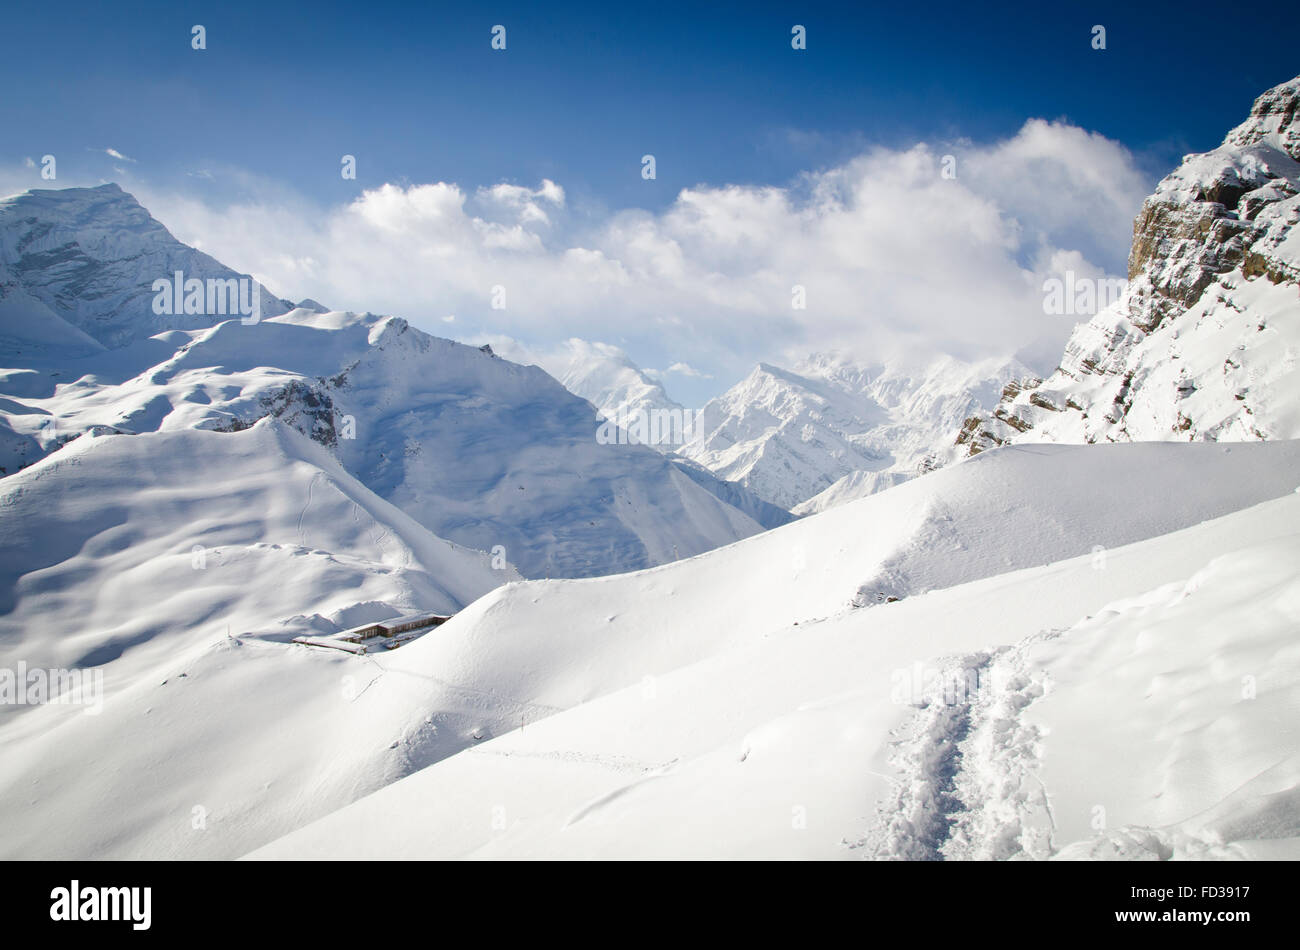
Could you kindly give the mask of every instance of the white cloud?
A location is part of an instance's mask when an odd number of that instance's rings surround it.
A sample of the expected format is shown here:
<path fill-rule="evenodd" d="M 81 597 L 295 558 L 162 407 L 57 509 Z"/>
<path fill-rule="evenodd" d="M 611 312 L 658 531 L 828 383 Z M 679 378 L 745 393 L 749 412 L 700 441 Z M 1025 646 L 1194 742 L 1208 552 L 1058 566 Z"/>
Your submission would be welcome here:
<path fill-rule="evenodd" d="M 123 154 L 114 148 L 108 147 L 103 150 L 105 154 L 120 161 L 135 163 L 136 160 Z M 119 169 L 115 169 L 117 171 L 121 172 Z"/>
<path fill-rule="evenodd" d="M 1137 205 L 1153 185 L 1134 165 L 1130 153 L 1118 143 L 1071 125 L 1034 119 L 1026 123 L 1015 137 L 989 149 L 973 150 L 966 162 L 959 155 L 958 176 L 969 180 L 972 187 L 995 200 L 1001 209 L 1035 232 L 1024 237 L 1087 251 L 1119 246 L 1126 253 Z"/>
<path fill-rule="evenodd" d="M 565 196 L 564 189 L 549 179 L 544 179 L 540 187 L 534 190 L 521 186 L 503 183 L 478 189 L 475 195 L 476 200 L 488 215 L 503 214 L 513 218 L 518 226 L 534 224 L 549 225 L 551 220 L 542 204 L 548 204 L 557 209 L 565 207 Z"/>
<path fill-rule="evenodd" d="M 835 168 L 807 174 L 786 187 L 724 185 L 687 188 L 660 214 L 632 208 L 592 221 L 569 212 L 561 185 L 545 179 L 536 189 L 503 183 L 467 193 L 454 183 L 384 185 L 362 193 L 344 207 L 319 210 L 292 193 L 262 191 L 248 204 L 220 210 L 188 196 L 140 190 L 140 199 L 183 241 L 202 239 L 207 253 L 256 275 L 282 296 L 315 298 L 330 306 L 401 314 L 433 329 L 452 311 L 464 336 L 500 333 L 541 345 L 572 337 L 616 339 L 642 365 L 678 364 L 702 375 L 733 380 L 757 359 L 786 360 L 816 349 L 841 348 L 864 359 L 940 350 L 967 357 L 1002 355 L 1031 346 L 1058 356 L 1070 319 L 1043 316 L 1041 280 L 1067 259 L 1076 269 L 1122 271 L 1133 216 L 1150 187 L 1122 145 L 1068 125 L 1033 120 L 1012 138 L 989 145 L 917 146 L 904 150 L 874 148 Z M 955 180 L 940 175 L 945 153 L 957 157 Z M 505 287 L 506 309 L 491 309 L 493 287 Z M 807 309 L 792 307 L 796 284 L 805 289 Z"/>
<path fill-rule="evenodd" d="M 680 375 L 695 378 L 710 379 L 713 377 L 709 374 L 703 373 L 686 363 L 681 361 L 671 364 L 667 369 L 663 371 L 665 375 L 672 374 Z"/>

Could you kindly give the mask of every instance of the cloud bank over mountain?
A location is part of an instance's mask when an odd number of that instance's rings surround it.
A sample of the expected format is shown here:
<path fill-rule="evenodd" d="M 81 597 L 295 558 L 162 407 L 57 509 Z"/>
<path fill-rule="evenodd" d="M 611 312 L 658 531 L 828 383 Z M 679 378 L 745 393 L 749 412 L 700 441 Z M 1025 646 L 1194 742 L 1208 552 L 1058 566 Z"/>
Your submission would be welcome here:
<path fill-rule="evenodd" d="M 898 149 L 875 147 L 838 166 L 810 171 L 785 185 L 703 184 L 682 190 L 665 210 L 607 210 L 571 200 L 562 183 L 390 183 L 362 191 L 340 205 L 322 208 L 287 185 L 232 171 L 217 173 L 214 191 L 245 195 L 230 201 L 182 196 L 149 183 L 147 166 L 132 166 L 123 182 L 184 239 L 290 296 L 319 298 L 330 306 L 399 313 L 419 325 L 464 337 L 494 332 L 537 343 L 574 336 L 614 341 L 643 366 L 691 365 L 702 375 L 680 379 L 688 403 L 744 373 L 756 360 L 802 356 L 813 342 L 867 359 L 940 351 L 969 359 L 1012 354 L 1049 362 L 1058 352 L 1075 318 L 1043 314 L 1042 281 L 1068 267 L 1085 274 L 1121 274 L 1133 219 L 1152 183 L 1122 144 L 1060 121 L 1032 119 L 1009 139 L 983 144 L 960 141 Z M 31 186 L 30 171 L 0 178 L 7 190 Z"/>

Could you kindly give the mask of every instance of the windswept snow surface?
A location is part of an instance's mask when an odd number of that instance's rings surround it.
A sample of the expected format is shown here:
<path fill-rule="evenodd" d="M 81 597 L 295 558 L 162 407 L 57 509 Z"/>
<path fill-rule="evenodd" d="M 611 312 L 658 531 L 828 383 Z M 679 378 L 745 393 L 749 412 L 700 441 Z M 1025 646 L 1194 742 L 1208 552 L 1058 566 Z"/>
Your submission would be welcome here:
<path fill-rule="evenodd" d="M 0 703 L 0 853 L 7 857 L 228 856 L 339 805 L 457 747 L 456 710 L 474 702 L 438 700 L 430 683 L 396 679 L 370 689 L 379 667 L 289 643 L 298 634 L 328 633 L 413 611 L 453 612 L 494 586 L 519 577 L 512 569 L 494 570 L 488 555 L 440 540 L 350 477 L 322 447 L 270 418 L 238 434 L 188 430 L 131 436 L 90 432 L 38 464 L 0 482 L 0 671 L 78 669 L 102 676 L 102 694 L 94 705 Z M 204 836 L 190 823 L 199 813 L 225 825 L 226 836 Z"/>
<path fill-rule="evenodd" d="M 1297 855 L 1295 689 L 1300 673 L 1294 637 L 1300 602 L 1300 445 L 1277 443 L 1231 446 L 1167 444 L 1006 449 L 689 561 L 617 578 L 514 584 L 492 593 L 390 661 L 412 675 L 437 674 L 519 703 L 567 710 L 446 759 L 257 852 L 258 857 L 572 856 L 737 857 L 1071 857 L 1085 849 L 1128 856 Z M 889 575 L 899 601 L 860 609 L 862 580 Z M 954 704 L 932 684 L 950 667 L 978 684 Z M 937 537 L 954 542 L 941 558 L 927 556 Z M 1097 806 L 1104 808 L 1106 835 L 1092 833 Z"/>

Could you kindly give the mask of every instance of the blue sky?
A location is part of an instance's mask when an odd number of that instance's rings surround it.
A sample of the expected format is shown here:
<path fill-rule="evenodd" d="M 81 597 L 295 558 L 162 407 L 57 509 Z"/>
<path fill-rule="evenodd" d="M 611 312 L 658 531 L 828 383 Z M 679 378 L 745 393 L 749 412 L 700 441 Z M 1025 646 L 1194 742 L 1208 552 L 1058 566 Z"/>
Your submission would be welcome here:
<path fill-rule="evenodd" d="M 360 156 L 358 182 L 449 180 L 476 184 L 550 177 L 609 205 L 663 206 L 681 187 L 701 182 L 780 182 L 801 170 L 840 159 L 863 141 L 889 144 L 957 133 L 979 139 L 1012 133 L 1029 116 L 1061 118 L 1119 140 L 1162 170 L 1186 151 L 1213 145 L 1259 90 L 1291 77 L 1300 65 L 1290 30 L 1234 24 L 1219 5 L 1096 3 L 986 5 L 970 3 L 801 4 L 569 4 L 317 3 L 311 13 L 277 3 L 77 3 L 11 5 L 4 16 L 11 41 L 0 66 L 7 90 L 0 107 L 10 155 L 38 150 L 68 154 L 101 142 L 150 162 L 161 175 L 226 163 L 293 180 L 320 199 L 340 198 L 346 186 L 334 171 L 342 152 Z M 659 178 L 651 185 L 639 179 L 639 157 L 648 151 L 659 157 Z M 791 23 L 808 26 L 809 49 L 797 55 L 788 46 Z M 1087 42 L 1093 23 L 1107 24 L 1107 50 L 1096 54 Z M 498 22 L 508 27 L 506 52 L 489 50 L 489 29 Z M 189 49 L 193 22 L 208 27 L 208 50 Z"/>
<path fill-rule="evenodd" d="M 11 5 L 3 17 L 9 41 L 0 69 L 8 94 L 0 99 L 0 165 L 17 169 L 30 156 L 58 155 L 61 184 L 119 179 L 127 189 L 161 195 L 162 205 L 199 202 L 212 209 L 271 200 L 323 214 L 387 183 L 403 188 L 437 182 L 456 183 L 467 195 L 505 181 L 533 189 L 548 178 L 564 188 L 563 214 L 551 215 L 548 249 L 629 209 L 669 215 L 685 187 L 789 186 L 806 173 L 836 169 L 877 145 L 902 152 L 922 141 L 940 149 L 1009 141 L 1034 116 L 1097 133 L 1126 149 L 1132 169 L 1152 184 L 1187 152 L 1213 148 L 1261 90 L 1291 77 L 1300 67 L 1289 22 L 1273 28 L 1226 15 L 1218 5 L 1101 3 L 1040 4 L 904 3 L 845 5 L 795 3 L 591 5 L 318 3 L 307 10 L 271 2 Z M 542 336 L 538 327 L 499 326 L 460 303 L 458 330 Z M 1080 248 L 1091 263 L 1113 271 L 1123 265 L 1122 238 Z M 617 339 L 651 363 L 687 359 L 627 332 Z M 727 343 L 681 337 L 681 345 L 717 363 Z M 507 50 L 490 50 L 490 28 L 506 25 Z M 278 273 L 259 259 L 230 262 L 272 278 Z M 808 50 L 791 50 L 790 28 L 807 27 Z M 357 157 L 356 181 L 338 175 L 343 153 Z M 207 50 L 190 49 L 190 27 L 206 26 Z M 642 180 L 640 157 L 656 156 L 657 180 Z M 1094 23 L 1107 29 L 1106 51 L 1089 46 Z M 182 237 L 193 238 L 186 224 L 158 215 Z M 1040 249 L 1026 244 L 1016 252 L 1020 263 Z M 791 347 L 818 342 L 806 333 Z"/>

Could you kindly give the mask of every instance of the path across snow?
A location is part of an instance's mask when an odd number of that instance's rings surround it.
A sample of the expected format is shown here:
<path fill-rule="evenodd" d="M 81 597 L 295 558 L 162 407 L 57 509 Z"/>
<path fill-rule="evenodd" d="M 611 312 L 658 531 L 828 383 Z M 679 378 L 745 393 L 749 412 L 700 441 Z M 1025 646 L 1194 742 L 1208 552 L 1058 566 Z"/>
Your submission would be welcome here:
<path fill-rule="evenodd" d="M 624 679 L 624 686 L 435 764 L 254 853 L 258 857 L 583 857 L 1050 858 L 1092 853 L 1131 857 L 1300 855 L 1296 765 L 1300 654 L 1293 637 L 1300 617 L 1300 494 L 1280 498 L 1148 539 L 1009 572 L 871 608 L 830 610 L 821 621 L 731 629 L 725 642 L 700 638 L 694 660 Z M 940 683 L 942 670 L 978 671 L 978 686 L 960 707 L 898 692 L 918 665 Z M 480 632 L 527 629 L 544 644 L 553 628 L 524 626 L 531 611 L 543 618 L 545 597 L 533 597 L 504 614 L 479 613 Z M 680 586 L 651 612 L 671 635 L 708 634 L 712 616 L 695 625 L 678 606 L 689 593 Z M 518 680 L 507 681 L 559 699 L 562 680 Z M 569 626 L 581 629 L 605 611 L 569 611 Z M 714 553 L 748 563 L 744 549 L 760 539 Z M 1100 466 L 1124 454 L 1081 449 Z M 1034 465 L 1037 459 L 1011 453 L 1007 463 Z M 793 590 L 764 581 L 767 597 Z M 644 575 L 604 581 L 628 586 Z M 1176 466 L 1148 466 L 1167 478 Z"/>

